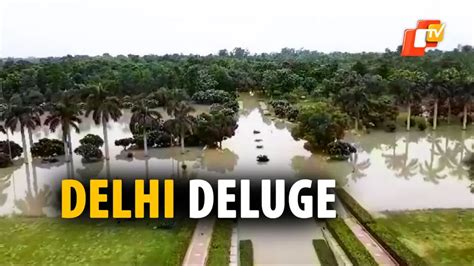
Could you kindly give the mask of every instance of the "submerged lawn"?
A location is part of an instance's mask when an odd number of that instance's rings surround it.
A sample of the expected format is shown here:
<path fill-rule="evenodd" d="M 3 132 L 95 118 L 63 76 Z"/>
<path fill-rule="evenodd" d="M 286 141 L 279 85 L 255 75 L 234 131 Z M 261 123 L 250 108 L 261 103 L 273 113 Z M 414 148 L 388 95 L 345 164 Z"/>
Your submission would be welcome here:
<path fill-rule="evenodd" d="M 171 229 L 161 229 L 156 227 L 157 222 L 135 221 L 123 221 L 119 224 L 113 221 L 104 222 L 92 221 L 70 221 L 48 218 L 0 218 L 0 264 L 56 264 L 67 265 L 72 263 L 87 264 L 142 264 L 165 265 L 181 265 L 194 229 L 194 222 L 180 222 Z"/>
<path fill-rule="evenodd" d="M 377 219 L 377 221 L 384 224 L 399 234 L 399 239 L 415 252 L 421 256 L 428 262 L 433 265 L 474 265 L 474 208 L 467 210 L 430 210 L 389 213 L 386 218 Z"/>

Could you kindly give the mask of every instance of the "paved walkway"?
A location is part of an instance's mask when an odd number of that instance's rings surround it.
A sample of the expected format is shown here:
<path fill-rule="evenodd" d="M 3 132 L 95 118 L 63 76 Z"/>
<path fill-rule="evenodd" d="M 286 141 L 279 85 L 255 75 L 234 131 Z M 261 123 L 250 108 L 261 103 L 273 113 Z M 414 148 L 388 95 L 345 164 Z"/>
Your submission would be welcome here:
<path fill-rule="evenodd" d="M 397 263 L 391 256 L 371 235 L 357 220 L 356 218 L 352 216 L 346 208 L 341 204 L 340 200 L 336 200 L 336 204 L 335 207 L 339 217 L 341 217 L 354 234 L 359 240 L 366 248 L 375 260 L 379 265 L 398 265 Z"/>
<path fill-rule="evenodd" d="M 213 218 L 209 218 L 205 219 L 201 219 L 198 221 L 195 229 L 189 246 L 185 257 L 182 265 L 189 266 L 202 266 L 206 265 L 207 258 L 209 245 L 211 240 L 215 219 Z"/>

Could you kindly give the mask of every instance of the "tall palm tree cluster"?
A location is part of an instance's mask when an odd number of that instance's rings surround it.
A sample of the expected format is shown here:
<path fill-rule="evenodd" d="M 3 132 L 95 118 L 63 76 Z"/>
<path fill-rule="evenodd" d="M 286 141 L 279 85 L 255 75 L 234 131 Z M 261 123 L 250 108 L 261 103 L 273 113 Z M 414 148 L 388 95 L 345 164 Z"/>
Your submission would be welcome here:
<path fill-rule="evenodd" d="M 35 99 L 26 95 L 13 95 L 0 113 L 0 117 L 4 124 L 0 126 L 0 132 L 6 134 L 9 143 L 9 131 L 13 134 L 17 129 L 21 132 L 25 163 L 29 163 L 26 131 L 29 137 L 29 148 L 33 147 L 33 131 L 44 124 L 51 132 L 55 132 L 59 127 L 61 129 L 66 161 L 71 161 L 73 150 L 71 136 L 71 131 L 80 132 L 79 124 L 83 121 L 80 117 L 84 114 L 87 117 L 91 116 L 95 124 L 102 125 L 105 145 L 105 159 L 110 160 L 107 124 L 110 120 L 117 121 L 122 115 L 120 100 L 109 93 L 101 84 L 78 89 L 63 91 L 58 97 L 56 102 L 47 104 L 40 103 Z M 166 104 L 165 109 L 171 117 L 168 126 L 170 131 L 180 138 L 182 151 L 184 152 L 184 139 L 186 133 L 192 132 L 194 120 L 189 113 L 195 111 L 183 98 L 174 96 L 173 92 L 166 94 L 161 88 L 153 94 Z M 148 107 L 150 103 L 144 100 L 138 101 L 133 104 L 130 125 L 132 132 L 140 132 L 144 137 L 145 156 L 148 156 L 147 145 L 147 133 L 159 124 L 162 117 L 159 112 Z M 81 95 L 86 95 L 84 104 L 81 103 Z M 41 118 L 46 111 L 47 113 L 43 123 Z"/>

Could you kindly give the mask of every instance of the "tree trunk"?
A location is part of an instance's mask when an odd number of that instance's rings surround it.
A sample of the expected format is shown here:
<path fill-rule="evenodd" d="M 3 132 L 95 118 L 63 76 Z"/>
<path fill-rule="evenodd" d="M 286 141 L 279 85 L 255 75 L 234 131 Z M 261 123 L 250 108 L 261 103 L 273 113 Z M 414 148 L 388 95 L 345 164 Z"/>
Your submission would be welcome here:
<path fill-rule="evenodd" d="M 181 153 L 183 154 L 185 153 L 184 138 L 185 138 L 184 135 L 185 135 L 184 132 L 181 132 L 181 139 L 180 137 L 181 145 Z"/>
<path fill-rule="evenodd" d="M 450 124 L 451 112 L 451 105 L 449 97 L 448 100 L 448 112 L 447 123 Z"/>
<path fill-rule="evenodd" d="M 434 108 L 433 121 L 433 130 L 436 130 L 437 126 L 437 122 L 438 110 L 438 101 L 436 100 L 434 104 Z"/>
<path fill-rule="evenodd" d="M 65 161 L 68 162 L 70 161 L 69 154 L 68 140 L 67 133 L 65 132 L 63 132 L 63 140 L 65 156 Z"/>
<path fill-rule="evenodd" d="M 28 156 L 28 152 L 26 142 L 26 138 L 25 134 L 24 129 L 22 126 L 20 132 L 21 130 L 22 141 L 24 156 L 24 160 L 27 165 L 29 162 Z"/>
<path fill-rule="evenodd" d="M 147 140 L 147 135 L 145 130 L 144 132 L 144 156 L 147 157 L 148 157 L 148 153 Z"/>
<path fill-rule="evenodd" d="M 109 160 L 109 149 L 108 142 L 107 127 L 107 123 L 104 117 L 102 119 L 103 131 L 105 146 L 105 156 L 106 160 Z"/>
<path fill-rule="evenodd" d="M 33 145 L 33 141 L 32 132 L 30 128 L 27 129 L 28 133 L 29 141 L 30 149 L 31 149 Z"/>
<path fill-rule="evenodd" d="M 468 103 L 464 104 L 463 113 L 463 128 L 461 129 L 466 130 L 467 128 L 467 104 Z"/>
<path fill-rule="evenodd" d="M 10 160 L 14 159 L 12 157 L 11 147 L 10 140 L 10 139 L 8 131 L 8 129 L 6 129 L 6 134 L 7 138 L 8 148 Z"/>
<path fill-rule="evenodd" d="M 411 118 L 410 120 L 411 116 L 411 103 L 409 103 L 408 106 L 407 123 L 406 121 L 407 125 L 406 130 L 409 131 L 410 129 L 410 124 L 411 120 L 410 122 Z"/>

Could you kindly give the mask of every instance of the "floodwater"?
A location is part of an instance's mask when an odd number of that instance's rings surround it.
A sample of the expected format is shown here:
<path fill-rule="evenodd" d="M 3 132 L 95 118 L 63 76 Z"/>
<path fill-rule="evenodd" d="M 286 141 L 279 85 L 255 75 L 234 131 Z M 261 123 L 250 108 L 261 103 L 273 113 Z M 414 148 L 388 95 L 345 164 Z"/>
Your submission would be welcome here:
<path fill-rule="evenodd" d="M 332 177 L 371 212 L 394 210 L 435 208 L 474 208 L 474 196 L 471 192 L 471 185 L 473 181 L 469 180 L 467 169 L 462 163 L 467 154 L 474 151 L 474 130 L 472 126 L 466 131 L 461 131 L 459 126 L 441 127 L 435 132 L 402 131 L 394 133 L 376 132 L 359 136 L 348 134 L 346 140 L 355 143 L 359 153 L 349 162 L 331 162 L 324 156 L 313 154 L 303 148 L 304 141 L 295 141 L 290 134 L 291 124 L 263 115 L 265 106 L 257 97 L 246 94 L 240 97 L 241 108 L 237 131 L 235 136 L 223 142 L 223 150 L 211 150 L 194 147 L 187 148 L 188 152 L 181 156 L 179 147 L 150 149 L 148 158 L 143 157 L 143 151 L 133 149 L 134 159 L 127 159 L 122 148 L 114 145 L 116 139 L 132 136 L 128 126 L 131 115 L 127 110 L 119 121 L 108 123 L 110 160 L 93 163 L 82 163 L 80 156 L 74 155 L 72 163 L 66 164 L 61 157 L 59 163 L 43 164 L 36 158 L 31 164 L 23 164 L 19 158 L 12 167 L 0 169 L 0 215 L 57 216 L 57 212 L 53 206 L 58 206 L 52 192 L 60 186 L 60 180 L 67 177 L 88 178 L 95 176 L 126 177 L 164 177 L 187 178 L 286 178 L 295 179 L 299 178 Z M 102 127 L 84 117 L 80 134 L 72 134 L 73 147 L 79 146 L 79 139 L 90 133 L 102 136 Z M 52 134 L 46 126 L 33 132 L 34 141 L 44 137 L 61 139 L 61 130 Z M 267 163 L 257 163 L 255 157 L 264 153 L 271 160 Z M 11 138 L 21 145 L 21 135 L 17 132 Z M 208 111 L 208 106 L 196 106 L 197 112 Z M 183 162 L 188 166 L 186 170 L 180 169 Z M 253 130 L 259 130 L 260 134 L 254 134 Z M 264 146 L 258 150 L 257 145 Z"/>

